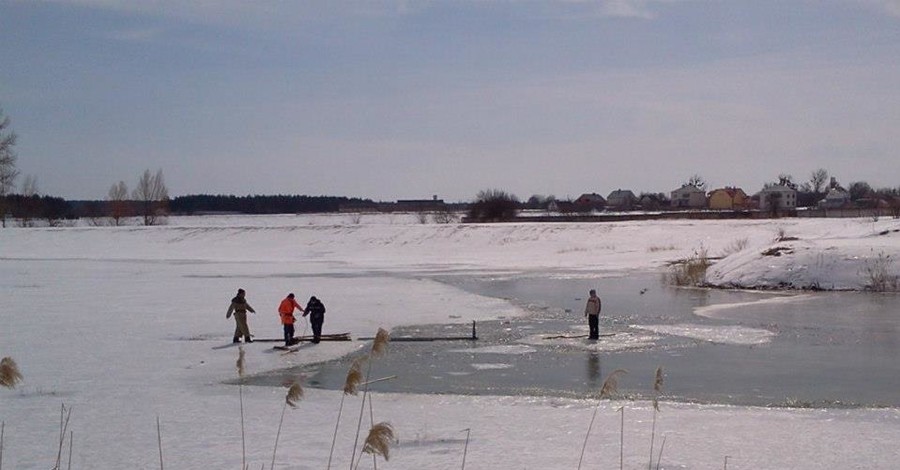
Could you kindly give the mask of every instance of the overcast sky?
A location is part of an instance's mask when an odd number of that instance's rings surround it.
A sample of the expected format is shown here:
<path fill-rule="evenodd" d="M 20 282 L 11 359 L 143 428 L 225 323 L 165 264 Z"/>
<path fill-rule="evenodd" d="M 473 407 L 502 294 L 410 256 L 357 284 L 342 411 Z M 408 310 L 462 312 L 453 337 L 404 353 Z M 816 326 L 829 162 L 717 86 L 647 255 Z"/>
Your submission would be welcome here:
<path fill-rule="evenodd" d="M 0 0 L 0 105 L 18 136 L 19 171 L 36 177 L 41 193 L 71 198 L 103 199 L 112 184 L 122 179 L 132 188 L 143 169 L 163 170 L 172 196 L 203 193 L 347 195 L 383 200 L 440 197 L 448 201 L 471 200 L 480 189 L 500 188 L 525 199 L 534 194 L 575 197 L 584 192 L 608 193 L 617 188 L 667 193 L 698 173 L 713 187 L 736 185 L 751 193 L 784 172 L 803 182 L 815 168 L 825 168 L 842 183 L 864 180 L 876 187 L 900 185 L 900 0 L 692 0 L 266 1 L 100 0 L 34 1 Z"/>

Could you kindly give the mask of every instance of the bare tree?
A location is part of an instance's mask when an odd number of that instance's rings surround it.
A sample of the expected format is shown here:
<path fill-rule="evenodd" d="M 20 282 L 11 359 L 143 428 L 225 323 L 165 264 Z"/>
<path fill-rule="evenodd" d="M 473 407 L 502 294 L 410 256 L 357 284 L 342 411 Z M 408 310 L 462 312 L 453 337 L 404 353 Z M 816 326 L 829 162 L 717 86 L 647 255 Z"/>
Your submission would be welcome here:
<path fill-rule="evenodd" d="M 828 173 L 825 169 L 819 168 L 821 169 L 814 170 L 811 174 L 809 182 L 809 186 L 812 192 L 819 193 L 823 192 L 826 188 L 826 186 L 829 177 Z"/>
<path fill-rule="evenodd" d="M 21 194 L 27 197 L 39 195 L 37 180 L 36 176 L 32 175 L 26 175 L 26 176 L 22 183 Z"/>
<path fill-rule="evenodd" d="M 1 107 L 0 109 L 0 221 L 2 221 L 2 227 L 6 226 L 7 205 L 6 196 L 12 193 L 15 187 L 15 180 L 19 173 L 16 167 L 17 156 L 13 150 L 16 143 L 17 138 L 16 134 L 8 130 L 10 123 L 9 117 L 4 117 Z"/>
<path fill-rule="evenodd" d="M 703 177 L 698 174 L 693 174 L 688 180 L 685 185 L 693 186 L 697 188 L 705 191 L 707 187 L 707 183 Z"/>
<path fill-rule="evenodd" d="M 517 214 L 519 209 L 519 199 L 514 195 L 498 189 L 481 190 L 477 195 L 474 203 L 472 203 L 469 209 L 469 217 L 473 220 L 483 222 L 494 222 L 514 219 Z"/>
<path fill-rule="evenodd" d="M 151 174 L 149 169 L 145 170 L 132 194 L 133 199 L 139 203 L 144 225 L 156 225 L 161 221 L 160 217 L 165 214 L 166 204 L 168 201 L 168 191 L 164 181 L 162 170 L 160 168 L 155 175 Z"/>
<path fill-rule="evenodd" d="M 128 193 L 127 185 L 124 181 L 120 181 L 112 185 L 109 190 L 107 199 L 108 203 L 108 213 L 110 218 L 115 226 L 121 225 L 124 219 L 129 216 Z"/>
<path fill-rule="evenodd" d="M 19 214 L 19 225 L 22 227 L 34 227 L 34 218 L 38 215 L 40 203 L 37 181 L 36 175 L 26 175 L 22 183 L 20 191 L 22 198 Z"/>

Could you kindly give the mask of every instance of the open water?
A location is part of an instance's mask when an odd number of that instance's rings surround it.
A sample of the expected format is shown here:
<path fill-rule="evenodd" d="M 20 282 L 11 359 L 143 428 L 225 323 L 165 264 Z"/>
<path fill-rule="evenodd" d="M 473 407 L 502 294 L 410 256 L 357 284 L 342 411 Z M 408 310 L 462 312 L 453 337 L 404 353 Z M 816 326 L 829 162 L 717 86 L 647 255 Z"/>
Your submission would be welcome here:
<path fill-rule="evenodd" d="M 619 393 L 627 397 L 651 399 L 656 368 L 664 368 L 663 397 L 668 400 L 746 405 L 816 407 L 900 406 L 900 296 L 856 292 L 774 293 L 669 287 L 658 274 L 637 273 L 614 278 L 574 279 L 525 277 L 488 279 L 454 278 L 441 279 L 471 292 L 507 299 L 528 308 L 529 316 L 477 323 L 478 341 L 391 342 L 388 354 L 374 362 L 372 377 L 397 375 L 396 379 L 375 384 L 372 389 L 394 392 L 595 397 L 607 375 L 618 368 L 629 372 L 619 380 Z M 303 368 L 308 386 L 341 389 L 353 356 Z M 596 288 L 602 298 L 601 340 L 588 341 L 583 309 L 590 288 Z M 391 336 L 470 336 L 472 325 L 421 325 L 393 330 Z M 258 383 L 279 381 L 299 371 L 292 370 L 257 379 Z"/>

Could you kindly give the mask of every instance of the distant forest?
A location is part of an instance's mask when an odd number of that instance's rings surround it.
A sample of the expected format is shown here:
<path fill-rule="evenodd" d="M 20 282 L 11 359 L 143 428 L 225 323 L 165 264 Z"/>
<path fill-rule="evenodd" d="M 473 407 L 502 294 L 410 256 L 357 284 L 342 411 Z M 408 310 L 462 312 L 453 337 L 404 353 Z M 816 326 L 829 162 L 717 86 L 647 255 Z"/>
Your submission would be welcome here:
<path fill-rule="evenodd" d="M 0 216 L 6 226 L 6 215 L 18 220 L 20 226 L 33 226 L 37 220 L 47 220 L 52 226 L 64 219 L 113 217 L 117 219 L 143 215 L 149 211 L 160 214 L 195 214 L 220 213 L 265 214 L 338 212 L 341 208 L 366 209 L 378 208 L 378 204 L 369 199 L 328 196 L 273 195 L 236 196 L 230 195 L 193 195 L 181 196 L 165 201 L 158 201 L 151 204 L 135 200 L 67 200 L 57 197 L 33 195 L 33 196 L 12 195 L 0 196 Z"/>
<path fill-rule="evenodd" d="M 176 197 L 168 202 L 169 212 L 177 214 L 217 213 L 226 212 L 252 214 L 309 213 L 330 212 L 337 212 L 342 206 L 365 207 L 369 206 L 375 207 L 376 203 L 368 199 L 328 196 L 282 195 L 257 195 L 249 196 L 219 195 L 189 195 Z"/>

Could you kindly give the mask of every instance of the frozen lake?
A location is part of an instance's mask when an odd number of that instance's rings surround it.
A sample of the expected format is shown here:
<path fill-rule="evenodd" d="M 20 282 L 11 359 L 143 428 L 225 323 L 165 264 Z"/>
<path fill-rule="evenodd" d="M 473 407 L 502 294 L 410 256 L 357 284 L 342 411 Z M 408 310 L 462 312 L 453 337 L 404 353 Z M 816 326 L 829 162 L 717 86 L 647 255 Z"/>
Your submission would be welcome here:
<path fill-rule="evenodd" d="M 520 278 L 496 279 L 444 278 L 446 282 L 475 293 L 509 299 L 528 308 L 530 316 L 478 323 L 478 341 L 392 342 L 388 355 L 376 362 L 372 373 L 378 376 L 397 375 L 398 379 L 378 384 L 378 390 L 397 392 L 512 395 L 586 396 L 597 392 L 606 374 L 618 368 L 630 371 L 620 382 L 620 392 L 634 398 L 650 398 L 655 369 L 661 365 L 666 372 L 665 397 L 671 400 L 749 405 L 819 407 L 900 406 L 900 384 L 900 316 L 897 311 L 897 296 L 865 293 L 780 293 L 674 288 L 664 285 L 659 274 L 644 273 L 605 279 L 562 279 Z M 303 369 L 310 386 L 334 389 L 341 387 L 353 356 Z M 609 334 L 596 343 L 579 336 L 587 333 L 582 313 L 589 288 L 597 288 L 604 301 L 600 333 Z M 396 329 L 392 336 L 463 336 L 470 333 L 470 326 L 423 325 Z M 259 378 L 259 383 L 280 383 L 283 376 L 297 373 L 292 370 Z M 447 315 L 453 315 L 453 305 L 447 304 Z"/>

